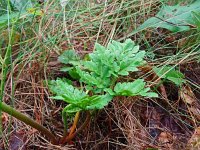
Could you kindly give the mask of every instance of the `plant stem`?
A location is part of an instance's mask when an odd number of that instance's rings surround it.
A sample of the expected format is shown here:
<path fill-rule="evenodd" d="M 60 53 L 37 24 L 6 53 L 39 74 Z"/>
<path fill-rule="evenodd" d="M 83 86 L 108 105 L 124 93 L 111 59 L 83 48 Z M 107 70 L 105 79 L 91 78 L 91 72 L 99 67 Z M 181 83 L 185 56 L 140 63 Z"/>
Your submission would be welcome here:
<path fill-rule="evenodd" d="M 46 128 L 43 126 L 39 124 L 30 118 L 21 113 L 8 105 L 3 102 L 1 102 L 0 105 L 0 109 L 4 112 L 5 112 L 14 117 L 20 120 L 26 124 L 31 126 L 32 127 L 36 129 L 42 133 L 46 136 L 49 137 L 53 145 L 54 144 L 58 144 L 58 143 L 55 136 Z"/>
<path fill-rule="evenodd" d="M 80 128 L 78 128 L 76 132 L 75 132 L 70 135 L 69 133 L 69 136 L 65 137 L 62 138 L 59 143 L 61 144 L 65 144 L 65 143 L 70 141 L 81 131 L 87 126 L 90 120 L 91 116 L 90 112 L 88 110 L 87 112 L 87 116 L 85 121 Z"/>
<path fill-rule="evenodd" d="M 76 113 L 73 124 L 70 131 L 69 136 L 73 134 L 76 128 L 78 121 L 80 117 L 80 111 Z"/>
<path fill-rule="evenodd" d="M 74 131 L 77 125 L 80 115 L 80 111 L 76 113 L 72 127 L 71 127 L 69 135 L 71 135 Z M 67 136 L 67 129 L 66 125 L 65 125 L 67 121 L 66 116 L 66 112 L 64 111 L 65 112 L 63 117 L 64 123 L 64 133 L 62 139 L 60 141 L 64 140 Z"/>

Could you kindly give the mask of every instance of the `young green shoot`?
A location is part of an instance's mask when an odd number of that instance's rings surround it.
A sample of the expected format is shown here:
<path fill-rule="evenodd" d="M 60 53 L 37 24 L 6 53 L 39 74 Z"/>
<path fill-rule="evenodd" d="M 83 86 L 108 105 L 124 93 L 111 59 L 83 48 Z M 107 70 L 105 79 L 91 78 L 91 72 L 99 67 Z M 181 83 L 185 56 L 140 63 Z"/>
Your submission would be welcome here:
<path fill-rule="evenodd" d="M 144 56 L 145 58 L 145 51 L 139 51 L 139 46 L 134 43 L 131 39 L 127 39 L 124 43 L 113 41 L 105 47 L 97 43 L 95 46 L 95 51 L 89 54 L 89 59 L 85 60 L 81 60 L 76 53 L 72 50 L 65 51 L 59 58 L 59 61 L 67 65 L 60 70 L 70 73 L 68 74 L 72 76 L 72 78 L 77 79 L 82 86 L 81 88 L 75 87 L 71 84 L 73 83 L 67 79 L 63 79 L 51 80 L 49 84 L 50 91 L 56 96 L 50 97 L 57 100 L 61 100 L 67 103 L 66 107 L 62 110 L 62 115 L 64 123 L 64 133 L 66 133 L 67 125 L 67 121 L 66 117 L 78 112 L 85 111 L 91 111 L 95 110 L 102 109 L 116 96 L 134 96 L 155 97 L 159 97 L 155 92 L 149 92 L 150 88 L 146 87 L 146 82 L 142 79 L 136 79 L 131 82 L 116 82 L 121 78 L 129 75 L 130 72 L 135 72 L 139 71 L 138 67 L 145 65 Z M 69 135 L 72 135 L 71 131 Z"/>

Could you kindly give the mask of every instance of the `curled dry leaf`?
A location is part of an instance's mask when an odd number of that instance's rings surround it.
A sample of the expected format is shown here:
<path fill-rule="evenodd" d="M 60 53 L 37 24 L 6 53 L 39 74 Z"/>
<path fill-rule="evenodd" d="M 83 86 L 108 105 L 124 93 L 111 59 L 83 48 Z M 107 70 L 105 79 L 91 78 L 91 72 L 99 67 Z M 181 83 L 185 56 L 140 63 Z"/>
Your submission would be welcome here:
<path fill-rule="evenodd" d="M 200 106 L 195 95 L 192 90 L 188 85 L 184 86 L 180 89 L 180 98 L 187 104 L 188 108 L 188 109 L 196 119 L 200 120 Z"/>

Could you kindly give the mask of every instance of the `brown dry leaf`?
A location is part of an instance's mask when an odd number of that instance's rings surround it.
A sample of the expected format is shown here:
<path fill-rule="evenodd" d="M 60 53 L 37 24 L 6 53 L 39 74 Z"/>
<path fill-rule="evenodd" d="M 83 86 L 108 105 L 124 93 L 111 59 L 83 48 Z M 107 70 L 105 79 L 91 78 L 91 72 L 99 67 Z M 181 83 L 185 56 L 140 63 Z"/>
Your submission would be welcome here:
<path fill-rule="evenodd" d="M 9 121 L 8 116 L 9 115 L 3 112 L 1 117 L 2 119 L 2 123 L 5 124 Z"/>
<path fill-rule="evenodd" d="M 9 149 L 12 150 L 20 150 L 18 149 L 22 150 L 26 150 L 26 146 L 25 142 L 26 144 L 26 139 L 24 135 L 26 134 L 23 132 L 13 132 L 11 136 L 9 141 L 10 143 Z"/>
<path fill-rule="evenodd" d="M 155 84 L 159 83 L 160 79 L 155 72 L 154 73 L 152 68 L 154 68 L 152 66 L 148 64 L 148 65 L 140 67 L 139 66 L 139 70 L 145 74 L 147 74 L 147 77 L 144 79 L 147 81 L 151 81 L 156 83 L 153 84 Z"/>
<path fill-rule="evenodd" d="M 188 105 L 188 110 L 194 115 L 196 119 L 200 120 L 200 106 L 195 95 L 191 89 L 188 85 L 184 86 L 183 86 L 181 90 L 180 88 L 180 96 L 183 101 L 187 104 L 188 104 L 187 107 Z"/>
<path fill-rule="evenodd" d="M 196 118 L 196 119 L 200 120 L 200 109 L 196 107 L 191 107 L 190 110 Z"/>
<path fill-rule="evenodd" d="M 163 84 L 162 83 L 159 87 L 159 90 L 161 94 L 163 97 L 163 98 L 168 99 L 167 93 L 165 88 Z"/>
<path fill-rule="evenodd" d="M 180 96 L 182 100 L 186 103 L 191 105 L 195 103 L 196 101 L 195 95 L 194 94 L 191 89 L 187 84 L 185 87 L 184 85 L 181 89 L 180 87 Z"/>
<path fill-rule="evenodd" d="M 152 84 L 158 84 L 160 83 L 160 79 L 158 75 L 153 71 L 153 67 L 152 66 L 148 64 L 148 65 L 140 67 L 139 66 L 140 71 L 144 72 L 143 73 L 147 74 L 147 77 L 145 79 L 146 81 L 150 81 L 154 83 Z M 161 84 L 158 88 L 159 92 L 160 92 L 164 99 L 167 99 L 167 93 L 165 88 L 163 84 Z"/>
<path fill-rule="evenodd" d="M 169 149 L 170 150 L 174 149 L 173 148 L 172 149 L 174 138 L 172 134 L 168 132 L 161 132 L 158 138 L 158 140 L 164 147 Z"/>
<path fill-rule="evenodd" d="M 199 127 L 195 129 L 194 133 L 188 142 L 187 146 L 187 150 L 199 150 L 200 148 L 200 127 Z"/>

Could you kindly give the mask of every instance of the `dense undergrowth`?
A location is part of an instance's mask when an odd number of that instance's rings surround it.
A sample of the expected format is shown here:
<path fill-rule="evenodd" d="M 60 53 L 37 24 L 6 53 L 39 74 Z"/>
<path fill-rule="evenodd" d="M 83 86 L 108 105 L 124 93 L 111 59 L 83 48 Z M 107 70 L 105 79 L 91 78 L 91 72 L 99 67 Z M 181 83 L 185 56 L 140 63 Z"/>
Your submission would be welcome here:
<path fill-rule="evenodd" d="M 31 127 L 1 111 L 1 118 L 2 130 L 0 142 L 0 149 L 106 149 L 196 149 L 200 147 L 198 141 L 200 107 L 199 103 L 200 97 L 200 82 L 199 47 L 200 39 L 199 35 L 200 15 L 200 9 L 197 5 L 193 6 L 198 0 L 183 1 L 179 0 L 175 1 L 147 0 L 143 1 L 117 0 L 79 0 L 59 1 L 55 0 L 49 1 L 24 1 L 19 4 L 17 0 L 0 1 L 0 54 L 1 78 L 0 100 L 16 109 L 46 128 L 59 138 L 63 136 L 64 124 L 62 120 L 62 111 L 67 103 L 51 99 L 53 95 L 48 88 L 49 80 L 61 79 L 80 89 L 86 86 L 82 77 L 83 83 L 77 82 L 77 74 L 72 66 L 68 66 L 68 71 L 58 58 L 62 57 L 66 52 L 75 51 L 85 62 L 89 62 L 95 49 L 95 42 L 107 47 L 114 40 L 122 43 L 130 39 L 140 46 L 139 52 L 145 51 L 145 65 L 138 68 L 140 70 L 118 79 L 118 82 L 129 82 L 138 79 L 143 79 L 151 89 L 158 94 L 158 98 L 128 97 L 117 96 L 103 109 L 91 112 L 91 118 L 86 128 L 80 131 L 74 138 L 63 145 L 53 145 L 46 136 Z M 78 128 L 86 119 L 86 112 L 79 114 Z M 75 130 L 73 126 L 73 114 L 64 121 Z M 91 90 L 88 95 L 95 93 L 95 86 L 89 86 L 85 90 Z M 107 87 L 100 87 L 101 91 L 108 92 Z M 81 71 L 88 73 L 88 66 L 83 65 L 86 69 Z M 168 10 L 167 15 L 159 15 Z M 69 59 L 74 56 L 69 55 L 65 57 Z M 66 132 L 71 133 L 69 128 Z M 151 19 L 151 23 L 146 22 Z"/>

